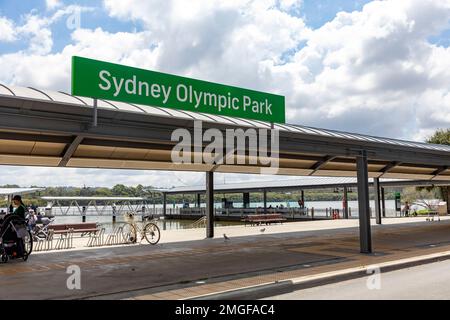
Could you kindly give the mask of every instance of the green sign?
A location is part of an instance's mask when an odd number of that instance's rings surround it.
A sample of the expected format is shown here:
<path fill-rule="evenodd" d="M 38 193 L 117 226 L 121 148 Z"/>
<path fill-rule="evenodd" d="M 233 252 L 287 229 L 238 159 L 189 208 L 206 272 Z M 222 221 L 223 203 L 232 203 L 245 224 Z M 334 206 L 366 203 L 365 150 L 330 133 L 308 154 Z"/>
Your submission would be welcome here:
<path fill-rule="evenodd" d="M 397 212 L 401 211 L 401 196 L 400 192 L 395 192 L 395 208 Z"/>
<path fill-rule="evenodd" d="M 72 95 L 119 101 L 138 104 L 171 108 L 206 113 L 281 123 L 285 123 L 285 100 L 283 96 L 230 86 L 177 76 L 90 59 L 74 56 L 72 60 Z"/>

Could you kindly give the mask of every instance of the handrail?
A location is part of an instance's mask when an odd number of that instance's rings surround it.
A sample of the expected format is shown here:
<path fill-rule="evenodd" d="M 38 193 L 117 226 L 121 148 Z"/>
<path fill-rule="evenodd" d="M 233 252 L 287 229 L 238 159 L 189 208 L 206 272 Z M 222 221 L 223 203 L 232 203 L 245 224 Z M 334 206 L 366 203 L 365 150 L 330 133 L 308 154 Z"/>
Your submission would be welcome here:
<path fill-rule="evenodd" d="M 193 223 L 191 224 L 191 228 L 197 228 L 206 227 L 206 216 L 203 216 L 197 220 Z"/>

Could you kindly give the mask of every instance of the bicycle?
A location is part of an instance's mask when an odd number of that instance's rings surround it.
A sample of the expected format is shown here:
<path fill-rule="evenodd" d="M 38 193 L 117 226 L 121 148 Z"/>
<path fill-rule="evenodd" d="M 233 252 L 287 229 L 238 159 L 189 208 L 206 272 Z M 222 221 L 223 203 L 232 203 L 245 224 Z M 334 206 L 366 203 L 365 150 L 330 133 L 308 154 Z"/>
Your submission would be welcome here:
<path fill-rule="evenodd" d="M 145 223 L 138 223 L 134 221 L 134 213 L 127 213 L 124 215 L 126 221 L 122 227 L 122 236 L 125 243 L 136 243 L 138 239 L 138 235 L 140 235 L 139 244 L 145 238 L 149 244 L 155 245 L 159 242 L 160 238 L 160 229 L 155 223 L 151 222 Z"/>

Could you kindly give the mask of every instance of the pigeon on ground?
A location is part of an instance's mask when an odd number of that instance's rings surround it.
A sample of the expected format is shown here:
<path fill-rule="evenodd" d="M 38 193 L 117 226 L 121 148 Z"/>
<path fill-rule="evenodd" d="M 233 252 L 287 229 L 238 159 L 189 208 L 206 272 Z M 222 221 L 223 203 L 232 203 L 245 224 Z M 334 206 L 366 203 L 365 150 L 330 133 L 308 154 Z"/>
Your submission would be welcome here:
<path fill-rule="evenodd" d="M 263 233 L 267 230 L 264 228 L 263 228 L 259 230 L 261 231 L 259 232 Z"/>
<path fill-rule="evenodd" d="M 225 241 L 231 240 L 230 239 L 230 238 L 226 236 L 228 235 L 224 234 L 223 235 Z"/>

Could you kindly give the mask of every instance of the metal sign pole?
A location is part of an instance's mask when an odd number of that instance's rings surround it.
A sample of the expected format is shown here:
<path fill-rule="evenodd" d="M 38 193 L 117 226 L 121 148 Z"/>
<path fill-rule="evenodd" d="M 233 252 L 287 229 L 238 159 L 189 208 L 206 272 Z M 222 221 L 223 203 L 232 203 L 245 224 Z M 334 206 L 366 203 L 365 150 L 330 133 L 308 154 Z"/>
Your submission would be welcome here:
<path fill-rule="evenodd" d="M 93 100 L 93 127 L 96 127 L 97 125 L 97 100 L 95 97 Z"/>

